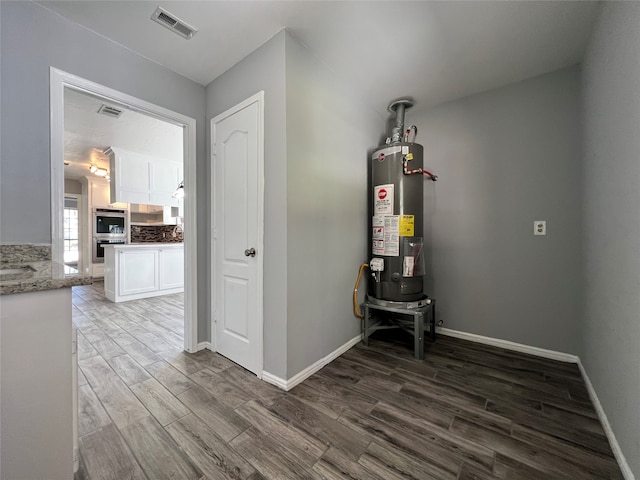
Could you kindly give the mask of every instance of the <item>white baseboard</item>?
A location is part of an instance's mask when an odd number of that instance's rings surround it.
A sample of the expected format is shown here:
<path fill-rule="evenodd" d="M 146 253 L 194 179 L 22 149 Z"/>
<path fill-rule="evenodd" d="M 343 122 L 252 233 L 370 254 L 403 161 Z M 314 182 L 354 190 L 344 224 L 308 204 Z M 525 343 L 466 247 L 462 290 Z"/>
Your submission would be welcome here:
<path fill-rule="evenodd" d="M 615 457 L 620 467 L 625 480 L 635 480 L 635 477 L 621 449 L 602 406 L 584 367 L 579 359 L 578 365 L 587 388 L 591 400 L 596 410 L 599 419 L 604 429 Z"/>
<path fill-rule="evenodd" d="M 262 376 L 262 380 L 272 384 L 286 391 L 291 389 L 315 373 L 348 350 L 361 341 L 363 335 L 358 335 L 324 357 L 310 365 L 287 380 L 281 378 L 263 370 Z"/>
<path fill-rule="evenodd" d="M 611 447 L 625 480 L 636 480 L 634 475 L 631 470 L 612 430 L 607 417 L 590 380 L 578 356 L 561 352 L 539 348 L 509 341 L 453 330 L 446 328 L 439 327 L 435 330 L 440 334 L 480 343 L 529 354 L 536 356 L 560 361 L 570 363 L 577 363 L 596 411 L 599 419 L 602 424 Z"/>
<path fill-rule="evenodd" d="M 196 346 L 196 352 L 199 351 L 206 349 L 212 350 L 213 351 L 212 343 L 210 342 L 199 342 Z"/>
<path fill-rule="evenodd" d="M 287 381 L 277 376 L 263 370 L 262 375 L 262 380 L 266 382 L 276 386 L 281 389 L 288 391 L 291 387 L 287 388 Z"/>
<path fill-rule="evenodd" d="M 454 337 L 479 343 L 490 345 L 509 350 L 530 354 L 536 356 L 569 363 L 578 363 L 580 359 L 576 355 L 550 350 L 509 341 L 450 329 L 441 327 L 436 327 L 436 333 L 444 335 Z"/>

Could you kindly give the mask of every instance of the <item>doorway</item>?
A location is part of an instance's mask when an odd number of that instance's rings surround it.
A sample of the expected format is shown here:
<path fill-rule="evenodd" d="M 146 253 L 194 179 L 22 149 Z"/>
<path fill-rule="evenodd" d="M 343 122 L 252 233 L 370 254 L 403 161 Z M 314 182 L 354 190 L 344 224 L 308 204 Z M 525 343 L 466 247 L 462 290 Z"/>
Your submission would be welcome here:
<path fill-rule="evenodd" d="M 212 331 L 213 343 L 217 352 L 244 367 L 261 378 L 263 365 L 263 299 L 264 149 L 264 93 L 262 91 L 211 120 L 212 164 L 211 184 L 213 188 L 212 203 L 213 220 L 212 259 L 213 301 L 212 305 L 213 319 Z"/>
<path fill-rule="evenodd" d="M 87 94 L 159 120 L 178 126 L 182 129 L 182 156 L 184 160 L 184 226 L 183 230 L 184 240 L 184 349 L 188 352 L 195 352 L 200 349 L 197 340 L 197 267 L 196 204 L 196 123 L 194 119 L 76 76 L 51 67 L 50 71 L 51 149 L 51 201 L 52 251 L 53 261 L 64 263 L 64 98 L 66 89 Z"/>

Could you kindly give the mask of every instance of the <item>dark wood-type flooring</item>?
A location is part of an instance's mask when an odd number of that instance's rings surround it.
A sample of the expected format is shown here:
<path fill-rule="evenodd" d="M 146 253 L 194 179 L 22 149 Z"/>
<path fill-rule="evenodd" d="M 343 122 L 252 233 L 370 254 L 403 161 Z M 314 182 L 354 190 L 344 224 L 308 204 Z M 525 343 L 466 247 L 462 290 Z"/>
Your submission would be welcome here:
<path fill-rule="evenodd" d="M 101 284 L 73 288 L 74 322 L 79 329 L 79 425 L 81 466 L 75 480 L 174 479 L 421 479 L 481 480 L 500 479 L 622 479 L 621 474 L 576 366 L 442 336 L 433 345 L 427 341 L 424 363 L 413 360 L 409 337 L 373 337 L 369 349 L 360 344 L 287 393 L 273 387 L 221 356 L 208 351 L 191 354 L 183 353 L 183 295 L 175 295 L 115 304 L 104 299 Z"/>

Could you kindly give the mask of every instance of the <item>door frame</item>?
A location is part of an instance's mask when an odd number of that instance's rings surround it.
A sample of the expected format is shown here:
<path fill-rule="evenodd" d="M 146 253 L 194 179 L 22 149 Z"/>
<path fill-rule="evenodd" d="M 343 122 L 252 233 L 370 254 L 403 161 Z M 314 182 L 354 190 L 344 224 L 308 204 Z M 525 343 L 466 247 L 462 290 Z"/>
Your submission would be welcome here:
<path fill-rule="evenodd" d="M 61 263 L 63 259 L 63 240 L 64 176 L 64 89 L 68 88 L 98 96 L 106 100 L 121 104 L 139 112 L 183 127 L 183 150 L 184 186 L 188 194 L 184 196 L 185 206 L 184 248 L 185 254 L 184 346 L 187 352 L 195 352 L 200 349 L 197 339 L 197 211 L 196 200 L 197 196 L 196 153 L 196 120 L 192 118 L 140 99 L 50 66 L 50 117 L 51 207 L 52 259 Z"/>
<path fill-rule="evenodd" d="M 256 353 L 259 359 L 258 378 L 262 378 L 262 374 L 264 363 L 264 350 L 263 346 L 264 336 L 263 290 L 264 268 L 264 90 L 259 92 L 211 119 L 210 124 L 211 170 L 210 183 L 212 192 L 211 199 L 212 224 L 211 237 L 211 279 L 213 291 L 211 297 L 211 342 L 213 351 L 217 351 L 217 312 L 216 308 L 217 302 L 217 290 L 219 279 L 217 275 L 217 254 L 216 247 L 217 227 L 219 220 L 216 216 L 215 183 L 217 165 L 216 160 L 216 147 L 214 141 L 214 130 L 217 123 L 255 103 L 258 105 L 258 190 L 257 194 L 258 206 L 258 224 L 257 229 L 258 235 L 256 247 L 258 253 L 256 257 L 256 282 L 257 326 Z"/>

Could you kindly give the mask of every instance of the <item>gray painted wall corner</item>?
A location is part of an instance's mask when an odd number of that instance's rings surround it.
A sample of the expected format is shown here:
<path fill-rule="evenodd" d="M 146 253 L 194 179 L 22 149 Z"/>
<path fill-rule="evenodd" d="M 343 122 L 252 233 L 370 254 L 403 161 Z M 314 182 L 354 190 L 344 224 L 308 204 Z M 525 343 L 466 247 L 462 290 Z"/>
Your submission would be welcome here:
<path fill-rule="evenodd" d="M 572 67 L 422 111 L 409 110 L 407 122 L 418 126 L 418 140 L 425 148 L 425 167 L 439 175 L 439 181 L 425 185 L 425 237 L 430 240 L 431 266 L 427 281 L 427 293 L 438 300 L 439 316 L 448 328 L 575 354 L 579 347 L 581 283 L 580 157 L 579 68 Z M 533 220 L 547 220 L 548 236 L 533 236 Z"/>
<path fill-rule="evenodd" d="M 360 323 L 352 312 L 351 293 L 359 265 L 367 259 L 367 152 L 376 142 L 384 125 L 382 119 L 365 105 L 287 31 L 286 44 L 287 165 L 287 283 L 288 297 L 287 318 L 287 378 L 290 378 L 360 334 Z"/>
<path fill-rule="evenodd" d="M 639 210 L 640 206 L 640 129 L 640 63 L 637 58 L 640 47 L 640 2 L 604 2 L 588 48 L 583 65 L 584 170 L 583 175 L 584 207 L 584 264 L 585 300 L 582 314 L 584 337 L 580 356 L 631 471 L 640 478 L 640 327 L 638 313 L 640 309 L 640 242 Z"/>
<path fill-rule="evenodd" d="M 268 41 L 206 87 L 206 108 L 207 112 L 206 131 L 207 158 L 211 160 L 210 120 L 214 117 L 261 90 L 265 91 L 265 148 L 264 249 L 264 370 L 281 378 L 286 378 L 286 350 L 287 307 L 286 270 L 287 246 L 286 237 L 287 227 L 286 204 L 287 200 L 286 181 L 287 170 L 286 157 L 285 67 L 285 32 L 281 31 Z M 206 231 L 211 231 L 211 196 L 209 191 L 206 201 L 208 215 Z M 206 177 L 208 184 L 211 177 L 211 164 L 208 160 Z M 209 282 L 209 302 L 212 291 Z M 208 251 L 207 260 L 209 265 L 211 258 Z M 210 239 L 206 243 L 210 251 Z"/>

